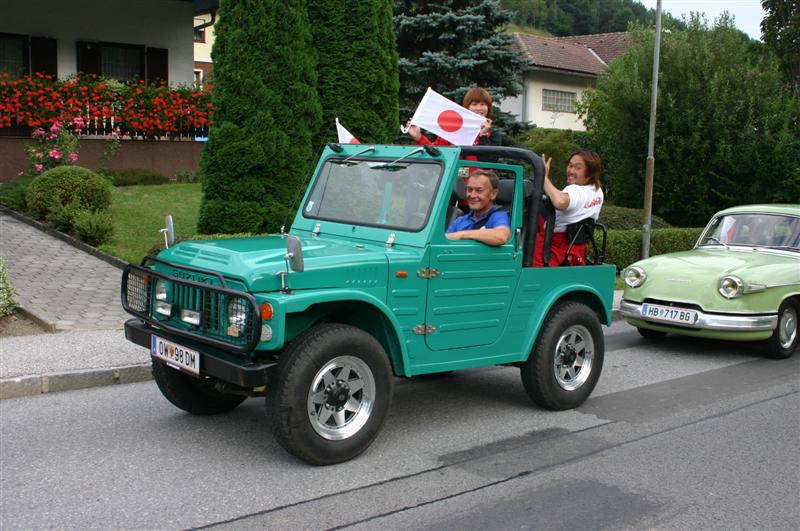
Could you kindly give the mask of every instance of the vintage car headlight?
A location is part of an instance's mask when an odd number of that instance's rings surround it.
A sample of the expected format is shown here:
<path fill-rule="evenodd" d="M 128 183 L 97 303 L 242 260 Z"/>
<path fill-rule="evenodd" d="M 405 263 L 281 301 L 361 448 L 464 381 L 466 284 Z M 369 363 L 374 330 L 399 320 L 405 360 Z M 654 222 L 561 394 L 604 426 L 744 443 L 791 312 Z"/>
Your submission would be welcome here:
<path fill-rule="evenodd" d="M 247 323 L 247 308 L 245 304 L 246 300 L 239 298 L 232 298 L 229 302 L 227 308 L 228 321 L 229 325 L 234 326 L 239 333 L 243 332 Z"/>
<path fill-rule="evenodd" d="M 740 296 L 743 292 L 743 283 L 738 277 L 732 276 L 726 276 L 721 279 L 719 285 L 719 291 L 725 298 L 731 299 Z"/>
<path fill-rule="evenodd" d="M 623 272 L 623 278 L 626 284 L 630 287 L 634 288 L 638 287 L 644 283 L 647 277 L 645 271 L 641 268 L 637 266 L 633 266 L 626 268 Z"/>
<path fill-rule="evenodd" d="M 155 294 L 156 300 L 163 301 L 167 301 L 167 285 L 165 281 L 159 279 L 156 281 L 155 288 Z"/>

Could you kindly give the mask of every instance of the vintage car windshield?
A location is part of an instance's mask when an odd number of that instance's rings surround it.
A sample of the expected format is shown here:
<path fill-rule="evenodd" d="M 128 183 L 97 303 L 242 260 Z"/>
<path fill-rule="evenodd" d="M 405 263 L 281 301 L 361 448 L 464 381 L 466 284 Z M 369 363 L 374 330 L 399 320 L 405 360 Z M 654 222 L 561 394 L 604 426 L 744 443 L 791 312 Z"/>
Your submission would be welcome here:
<path fill-rule="evenodd" d="M 322 168 L 312 191 L 303 207 L 303 217 L 358 225 L 382 227 L 416 232 L 425 227 L 444 166 L 434 161 L 415 161 L 405 160 L 392 164 L 388 161 L 372 159 L 352 159 L 345 162 L 329 159 Z"/>
<path fill-rule="evenodd" d="M 800 250 L 800 217 L 775 214 L 761 214 L 743 213 L 721 216 L 712 221 L 699 241 L 699 246 L 714 245 L 762 247 L 796 250 Z"/>

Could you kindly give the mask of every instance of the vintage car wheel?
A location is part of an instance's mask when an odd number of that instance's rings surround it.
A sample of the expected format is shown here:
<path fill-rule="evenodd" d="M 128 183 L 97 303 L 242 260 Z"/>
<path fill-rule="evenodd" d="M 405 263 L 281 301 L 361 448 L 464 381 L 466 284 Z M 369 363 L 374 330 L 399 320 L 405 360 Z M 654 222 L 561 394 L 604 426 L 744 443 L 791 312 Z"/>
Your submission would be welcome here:
<path fill-rule="evenodd" d="M 666 336 L 667 334 L 666 332 L 637 327 L 638 333 L 644 338 L 653 340 L 660 339 Z"/>
<path fill-rule="evenodd" d="M 196 378 L 169 367 L 159 361 L 154 360 L 152 368 L 153 377 L 159 389 L 167 400 L 179 408 L 196 415 L 209 415 L 223 413 L 233 410 L 247 398 L 246 396 L 221 393 L 214 387 L 217 380 L 213 378 Z"/>
<path fill-rule="evenodd" d="M 777 359 L 783 359 L 792 356 L 796 350 L 800 341 L 800 334 L 798 331 L 798 317 L 800 317 L 800 304 L 795 300 L 786 300 L 781 304 L 778 314 L 778 324 L 772 336 L 767 342 L 767 353 L 769 357 Z"/>
<path fill-rule="evenodd" d="M 521 366 L 521 374 L 524 387 L 531 399 L 541 407 L 554 410 L 562 410 L 577 407 L 587 399 L 598 381 L 602 368 L 604 356 L 604 339 L 600 322 L 594 311 L 584 304 L 573 302 L 560 302 L 549 313 L 529 359 Z"/>
<path fill-rule="evenodd" d="M 290 344 L 281 356 L 274 384 L 268 386 L 267 411 L 277 441 L 288 451 L 299 458 L 316 465 L 334 464 L 348 460 L 362 453 L 372 442 L 380 430 L 390 405 L 392 393 L 392 371 L 387 355 L 379 343 L 369 334 L 357 328 L 341 324 L 322 324 L 304 332 Z"/>

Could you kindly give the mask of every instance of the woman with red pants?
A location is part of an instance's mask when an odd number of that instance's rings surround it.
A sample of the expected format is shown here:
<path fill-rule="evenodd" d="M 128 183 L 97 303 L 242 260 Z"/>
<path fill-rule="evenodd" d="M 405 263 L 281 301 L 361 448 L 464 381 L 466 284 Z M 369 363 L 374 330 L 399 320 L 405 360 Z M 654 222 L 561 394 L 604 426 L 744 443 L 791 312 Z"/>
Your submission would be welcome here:
<path fill-rule="evenodd" d="M 567 257 L 566 253 L 569 243 L 566 233 L 566 225 L 591 217 L 596 221 L 599 216 L 604 197 L 600 181 L 601 157 L 593 151 L 580 149 L 571 154 L 567 168 L 567 186 L 559 191 L 549 178 L 551 159 L 541 156 L 545 161 L 545 171 L 544 192 L 555 208 L 555 218 L 549 266 L 560 266 L 566 258 L 569 265 L 585 265 L 586 244 L 575 244 Z M 533 267 L 544 266 L 542 252 L 544 241 L 544 220 L 540 218 L 533 263 Z"/>

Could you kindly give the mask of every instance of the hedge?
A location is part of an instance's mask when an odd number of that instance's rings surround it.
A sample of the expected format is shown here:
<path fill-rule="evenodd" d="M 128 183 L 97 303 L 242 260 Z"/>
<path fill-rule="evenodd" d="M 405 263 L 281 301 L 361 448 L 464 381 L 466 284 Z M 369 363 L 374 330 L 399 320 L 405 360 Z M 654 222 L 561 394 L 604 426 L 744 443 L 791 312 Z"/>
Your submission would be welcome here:
<path fill-rule="evenodd" d="M 0 256 L 0 317 L 13 313 L 17 305 L 11 283 L 10 282 L 4 259 Z"/>
<path fill-rule="evenodd" d="M 55 206 L 73 204 L 81 208 L 94 211 L 107 209 L 111 202 L 111 185 L 107 180 L 91 170 L 78 166 L 59 166 L 43 173 L 33 181 L 27 191 L 26 197 L 27 207 L 32 215 L 39 219 L 44 219 Z"/>
<path fill-rule="evenodd" d="M 613 264 L 620 270 L 641 258 L 642 230 L 608 230 L 606 263 Z M 652 229 L 651 234 L 650 256 L 692 249 L 704 228 L 670 228 L 668 229 Z"/>
<path fill-rule="evenodd" d="M 171 181 L 168 177 L 155 171 L 141 168 L 130 168 L 126 169 L 105 169 L 102 173 L 110 178 L 114 186 L 120 187 L 123 186 L 142 185 L 161 184 L 167 184 Z"/>

